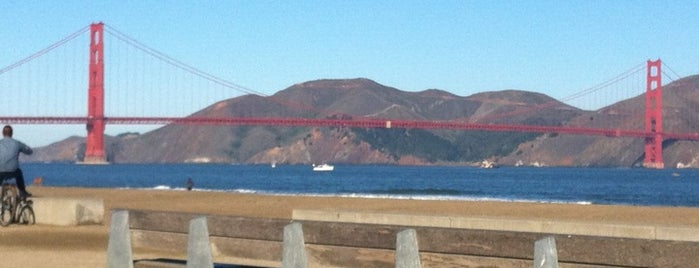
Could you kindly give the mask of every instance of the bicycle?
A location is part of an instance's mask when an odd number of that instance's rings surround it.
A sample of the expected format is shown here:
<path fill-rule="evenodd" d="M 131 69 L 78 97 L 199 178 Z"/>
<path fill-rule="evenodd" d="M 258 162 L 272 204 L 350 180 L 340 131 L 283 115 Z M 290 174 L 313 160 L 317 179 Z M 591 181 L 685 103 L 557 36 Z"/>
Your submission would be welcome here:
<path fill-rule="evenodd" d="M 35 215 L 33 209 L 33 201 L 26 198 L 19 196 L 16 185 L 11 183 L 3 182 L 0 192 L 0 226 L 5 227 L 12 223 L 31 225 L 35 223 Z"/>

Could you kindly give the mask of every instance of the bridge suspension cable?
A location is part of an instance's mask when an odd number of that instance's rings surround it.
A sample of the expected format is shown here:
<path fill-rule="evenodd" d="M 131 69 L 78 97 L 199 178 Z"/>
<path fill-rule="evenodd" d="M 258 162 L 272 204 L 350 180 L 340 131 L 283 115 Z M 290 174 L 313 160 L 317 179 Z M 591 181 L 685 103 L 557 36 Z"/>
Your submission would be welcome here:
<path fill-rule="evenodd" d="M 291 108 L 330 114 L 341 114 L 343 113 L 318 109 L 318 108 L 305 104 L 283 99 L 276 98 L 263 92 L 246 87 L 229 81 L 201 70 L 188 64 L 182 62 L 152 48 L 146 45 L 108 25 L 105 25 L 105 31 L 119 40 L 150 55 L 155 58 L 170 65 L 207 80 L 219 85 L 247 94 L 252 94 L 264 97 L 268 97 L 270 101 L 277 103 L 283 106 Z"/>
<path fill-rule="evenodd" d="M 662 62 L 663 67 L 662 72 L 664 76 L 662 77 L 669 79 L 671 83 L 672 82 L 681 78 L 681 76 L 676 73 L 673 69 L 664 62 Z M 669 72 L 664 71 L 666 70 L 669 70 Z"/>
<path fill-rule="evenodd" d="M 50 52 L 55 49 L 63 45 L 87 32 L 89 30 L 89 26 L 86 26 L 72 34 L 49 46 L 29 56 L 1 69 L 0 70 L 0 75 L 1 75 L 20 66 Z"/>
<path fill-rule="evenodd" d="M 190 73 L 225 87 L 247 94 L 254 94 L 262 96 L 267 96 L 265 93 L 242 86 L 206 72 L 187 64 L 173 58 L 146 45 L 108 25 L 105 25 L 105 31 L 120 40 L 160 60 Z"/>
<path fill-rule="evenodd" d="M 128 44 L 133 47 L 138 49 L 170 65 L 207 80 L 227 88 L 233 89 L 239 92 L 247 94 L 254 94 L 259 96 L 266 97 L 271 101 L 287 107 L 320 113 L 347 115 L 340 112 L 324 110 L 305 104 L 284 99 L 279 99 L 264 93 L 229 81 L 201 70 L 190 65 L 182 62 L 152 48 L 146 45 L 108 25 L 105 25 L 105 31 L 119 40 Z M 349 115 L 353 117 L 358 115 Z"/>
<path fill-rule="evenodd" d="M 565 102 L 569 102 L 599 91 L 612 85 L 633 75 L 645 70 L 645 61 L 620 74 L 614 77 L 592 87 L 585 89 L 563 98 L 559 101 Z"/>
<path fill-rule="evenodd" d="M 470 118 L 470 122 L 486 122 L 511 117 L 532 114 L 542 110 L 559 106 L 563 103 L 579 108 L 585 108 L 578 105 L 571 105 L 570 103 L 583 98 L 589 97 L 593 94 L 601 91 L 626 79 L 628 79 L 634 76 L 640 76 L 644 74 L 645 66 L 645 62 L 639 64 L 624 72 L 592 87 L 584 89 L 561 99 L 553 100 L 533 106 L 525 108 L 507 112 L 482 116 L 483 117 Z M 643 93 L 644 88 L 643 81 L 640 77 L 635 79 L 631 79 L 633 84 L 624 86 L 623 90 L 628 91 L 634 91 L 637 96 Z M 626 96 L 634 93 L 617 93 L 614 99 L 620 100 L 632 96 Z M 608 102 L 610 98 L 607 96 L 603 96 L 606 98 L 602 101 Z M 608 105 L 612 103 L 604 103 Z"/>

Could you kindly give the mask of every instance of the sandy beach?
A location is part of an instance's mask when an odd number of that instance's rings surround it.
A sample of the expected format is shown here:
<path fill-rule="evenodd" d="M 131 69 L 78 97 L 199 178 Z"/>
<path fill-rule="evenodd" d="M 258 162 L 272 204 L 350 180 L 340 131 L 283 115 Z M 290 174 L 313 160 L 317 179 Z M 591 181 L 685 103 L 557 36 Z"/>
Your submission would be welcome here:
<path fill-rule="evenodd" d="M 36 197 L 57 197 L 98 198 L 104 200 L 105 210 L 104 224 L 71 227 L 40 225 L 25 226 L 11 225 L 0 229 L 0 257 L 3 263 L 2 267 L 84 267 L 105 267 L 110 215 L 111 209 L 132 209 L 189 212 L 196 213 L 278 218 L 291 218 L 293 209 L 320 209 L 361 210 L 373 212 L 390 212 L 413 213 L 428 215 L 446 215 L 568 220 L 610 223 L 627 223 L 684 226 L 699 226 L 699 208 L 589 205 L 498 202 L 434 201 L 328 197 L 274 196 L 195 191 L 99 189 L 93 188 L 69 188 L 30 186 L 29 190 Z"/>

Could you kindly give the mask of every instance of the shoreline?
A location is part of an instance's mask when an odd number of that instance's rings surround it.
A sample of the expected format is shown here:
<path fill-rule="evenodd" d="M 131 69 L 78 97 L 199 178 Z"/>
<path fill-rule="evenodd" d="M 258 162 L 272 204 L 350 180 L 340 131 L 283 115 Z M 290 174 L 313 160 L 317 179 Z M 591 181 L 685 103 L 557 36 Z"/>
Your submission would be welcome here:
<path fill-rule="evenodd" d="M 625 205 L 543 202 L 527 201 L 426 199 L 414 198 L 369 198 L 362 196 L 320 195 L 301 195 L 242 193 L 223 191 L 196 191 L 122 188 L 49 187 L 39 186 L 29 186 L 29 190 L 37 197 L 45 196 L 50 197 L 97 198 L 104 200 L 106 218 L 112 209 L 143 209 L 215 214 L 270 217 L 291 219 L 293 209 L 339 209 L 362 210 L 374 212 L 410 212 L 428 215 L 481 216 L 494 216 L 524 218 L 585 220 L 611 222 L 647 222 L 656 224 L 679 225 L 699 225 L 699 207 Z M 238 204 L 241 206 L 214 206 L 219 202 L 226 204 Z"/>
<path fill-rule="evenodd" d="M 28 190 L 33 193 L 35 198 L 46 197 L 69 198 L 96 198 L 104 200 L 104 219 L 102 225 L 66 226 L 33 225 L 29 226 L 11 225 L 0 229 L 0 257 L 19 267 L 45 267 L 48 260 L 52 263 L 52 267 L 105 267 L 106 251 L 112 209 L 146 210 L 272 218 L 291 219 L 294 209 L 317 210 L 345 210 L 378 213 L 404 213 L 428 216 L 444 216 L 489 217 L 497 219 L 526 219 L 591 222 L 608 224 L 619 223 L 676 226 L 699 226 L 699 208 L 687 207 L 661 207 L 578 204 L 527 203 L 514 202 L 394 199 L 384 199 L 353 197 L 325 197 L 266 195 L 243 193 L 197 191 L 62 187 L 29 186 Z"/>
<path fill-rule="evenodd" d="M 369 194 L 343 193 L 335 194 L 313 193 L 279 193 L 240 189 L 230 190 L 195 188 L 189 192 L 214 193 L 241 195 L 273 196 L 286 197 L 307 197 L 330 198 L 352 198 L 365 199 L 388 200 L 440 201 L 471 202 L 521 203 L 544 204 L 581 205 L 615 206 L 630 207 L 657 207 L 680 208 L 699 208 L 692 206 L 658 205 L 617 203 L 602 203 L 586 200 L 561 200 L 500 198 L 490 197 L 471 197 L 452 195 L 424 195 L 418 196 L 394 194 Z M 65 188 L 92 189 L 140 191 L 188 192 L 186 188 L 184 187 L 177 187 L 173 188 L 165 185 L 150 187 L 94 187 L 72 186 L 37 186 L 40 188 Z"/>

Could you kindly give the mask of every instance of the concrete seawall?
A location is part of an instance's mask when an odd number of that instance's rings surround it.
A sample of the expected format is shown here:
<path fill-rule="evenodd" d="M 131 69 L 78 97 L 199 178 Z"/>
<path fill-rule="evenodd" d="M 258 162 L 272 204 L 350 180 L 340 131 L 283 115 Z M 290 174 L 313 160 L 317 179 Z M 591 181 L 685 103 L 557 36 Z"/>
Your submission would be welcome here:
<path fill-rule="evenodd" d="M 569 235 L 581 235 L 626 238 L 678 241 L 699 242 L 699 226 L 671 226 L 616 223 L 547 220 L 492 217 L 472 217 L 387 213 L 372 213 L 353 211 L 315 210 L 306 210 L 299 209 L 293 210 L 292 219 L 297 220 L 361 223 L 393 225 L 453 228 L 485 230 L 542 233 Z"/>
<path fill-rule="evenodd" d="M 697 228 L 690 226 L 662 226 L 610 223 L 493 217 L 446 216 L 404 213 L 321 210 L 299 210 L 293 210 L 291 222 L 287 219 L 214 215 L 206 215 L 212 257 L 218 262 L 252 266 L 279 267 L 283 259 L 285 239 L 289 238 L 287 246 L 303 249 L 310 267 L 395 267 L 399 249 L 406 249 L 398 246 L 400 234 L 408 230 L 413 233 L 411 240 L 415 242 L 413 252 L 417 251 L 420 263 L 426 267 L 531 267 L 538 248 L 536 244 L 543 239 L 555 239 L 556 258 L 561 267 L 579 268 L 602 267 L 695 267 L 699 249 L 699 243 L 695 242 Z M 160 259 L 188 252 L 189 236 L 192 220 L 202 218 L 201 214 L 143 210 L 128 212 L 128 223 L 132 247 L 135 259 L 153 259 L 153 252 Z M 295 224 L 295 233 L 287 234 L 289 224 Z"/>

